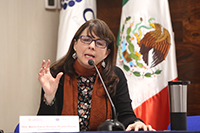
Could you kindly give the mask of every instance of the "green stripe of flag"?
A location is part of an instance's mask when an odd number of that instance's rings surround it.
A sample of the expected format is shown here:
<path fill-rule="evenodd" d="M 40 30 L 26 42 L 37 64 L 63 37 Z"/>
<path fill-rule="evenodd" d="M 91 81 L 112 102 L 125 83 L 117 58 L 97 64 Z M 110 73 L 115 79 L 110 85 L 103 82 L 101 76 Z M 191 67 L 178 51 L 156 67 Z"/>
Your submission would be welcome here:
<path fill-rule="evenodd" d="M 129 0 L 123 0 L 122 5 L 122 7 L 126 4 Z"/>
<path fill-rule="evenodd" d="M 117 40 L 117 44 L 116 42 L 117 48 L 119 46 L 119 42 L 120 34 L 120 26 L 119 29 Z M 122 7 L 126 4 L 129 0 L 123 0 L 122 3 Z"/>

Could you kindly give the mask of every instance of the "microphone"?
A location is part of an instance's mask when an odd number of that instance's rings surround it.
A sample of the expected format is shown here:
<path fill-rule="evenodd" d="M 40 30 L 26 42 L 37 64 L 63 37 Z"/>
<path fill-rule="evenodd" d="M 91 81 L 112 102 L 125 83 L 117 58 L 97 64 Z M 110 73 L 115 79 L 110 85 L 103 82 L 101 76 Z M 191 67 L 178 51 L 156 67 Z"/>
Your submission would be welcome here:
<path fill-rule="evenodd" d="M 106 87 L 99 71 L 94 63 L 94 61 L 93 60 L 89 60 L 88 63 L 88 64 L 92 66 L 92 64 L 95 68 L 98 74 L 103 86 L 109 100 L 111 104 L 113 110 L 114 118 L 115 119 L 109 119 L 104 122 L 98 126 L 97 130 L 100 131 L 124 131 L 125 129 L 124 125 L 120 122 L 117 119 L 116 113 L 116 109 L 114 105 L 110 96 Z"/>

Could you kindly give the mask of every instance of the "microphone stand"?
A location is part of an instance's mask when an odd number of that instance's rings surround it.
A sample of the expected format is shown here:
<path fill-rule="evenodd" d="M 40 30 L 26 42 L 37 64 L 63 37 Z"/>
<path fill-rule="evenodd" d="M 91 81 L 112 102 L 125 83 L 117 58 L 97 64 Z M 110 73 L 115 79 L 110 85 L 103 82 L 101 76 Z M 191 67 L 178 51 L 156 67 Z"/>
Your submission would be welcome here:
<path fill-rule="evenodd" d="M 93 60 L 89 60 L 88 63 L 89 65 L 93 65 L 94 66 L 96 70 L 103 85 L 104 89 L 111 104 L 113 111 L 114 115 L 114 119 L 109 119 L 104 122 L 98 126 L 97 130 L 100 131 L 124 131 L 125 129 L 124 125 L 120 122 L 117 119 L 116 113 L 116 109 L 109 94 L 107 89 L 102 78 L 100 73 Z"/>

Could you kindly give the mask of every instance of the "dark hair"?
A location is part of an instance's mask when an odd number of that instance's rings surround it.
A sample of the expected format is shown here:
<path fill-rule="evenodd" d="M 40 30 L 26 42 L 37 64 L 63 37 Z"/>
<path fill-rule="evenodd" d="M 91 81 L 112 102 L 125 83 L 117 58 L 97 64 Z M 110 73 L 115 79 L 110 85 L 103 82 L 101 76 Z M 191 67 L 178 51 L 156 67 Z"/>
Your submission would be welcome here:
<path fill-rule="evenodd" d="M 54 63 L 51 68 L 51 72 L 54 77 L 60 72 L 63 72 L 69 75 L 70 76 L 75 75 L 75 71 L 73 65 L 75 60 L 72 57 L 72 56 L 75 52 L 74 48 L 74 40 L 78 40 L 82 32 L 87 28 L 87 33 L 91 35 L 94 38 L 93 33 L 97 36 L 104 40 L 108 43 L 107 50 L 110 49 L 110 53 L 109 54 L 104 60 L 106 64 L 105 68 L 102 67 L 102 72 L 101 70 L 102 77 L 105 82 L 105 84 L 111 96 L 115 96 L 114 95 L 116 91 L 116 86 L 119 80 L 117 76 L 116 76 L 114 72 L 115 56 L 116 48 L 115 37 L 110 29 L 107 24 L 103 21 L 99 19 L 93 19 L 84 23 L 77 31 L 74 36 L 72 40 L 68 51 L 66 55 L 62 58 Z"/>

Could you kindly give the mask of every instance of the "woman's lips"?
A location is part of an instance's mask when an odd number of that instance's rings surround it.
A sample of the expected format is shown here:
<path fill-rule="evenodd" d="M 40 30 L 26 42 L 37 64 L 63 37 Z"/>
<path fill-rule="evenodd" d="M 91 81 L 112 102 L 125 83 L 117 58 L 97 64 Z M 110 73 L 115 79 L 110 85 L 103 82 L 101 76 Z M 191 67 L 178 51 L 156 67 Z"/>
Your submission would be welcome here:
<path fill-rule="evenodd" d="M 95 56 L 89 54 L 85 54 L 85 56 L 90 58 L 94 58 Z"/>

